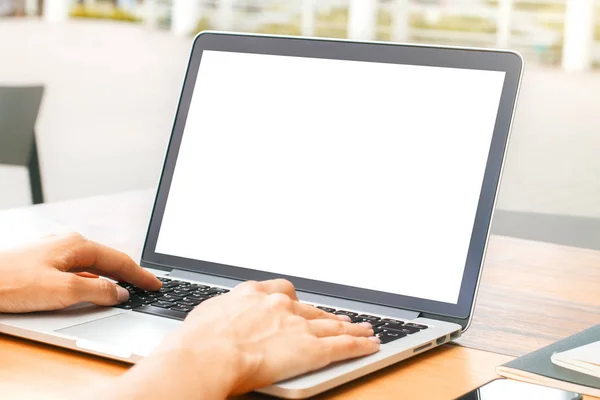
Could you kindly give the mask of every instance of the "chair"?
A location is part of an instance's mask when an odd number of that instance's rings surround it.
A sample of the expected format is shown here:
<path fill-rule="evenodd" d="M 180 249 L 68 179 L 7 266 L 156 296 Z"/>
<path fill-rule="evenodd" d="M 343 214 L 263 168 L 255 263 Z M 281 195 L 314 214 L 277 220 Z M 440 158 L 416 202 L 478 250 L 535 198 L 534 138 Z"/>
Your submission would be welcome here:
<path fill-rule="evenodd" d="M 0 164 L 22 166 L 28 168 L 32 199 L 34 204 L 40 204 L 44 202 L 44 198 L 42 186 L 35 129 L 36 122 L 44 91 L 43 86 L 18 87 L 6 87 L 0 86 Z"/>

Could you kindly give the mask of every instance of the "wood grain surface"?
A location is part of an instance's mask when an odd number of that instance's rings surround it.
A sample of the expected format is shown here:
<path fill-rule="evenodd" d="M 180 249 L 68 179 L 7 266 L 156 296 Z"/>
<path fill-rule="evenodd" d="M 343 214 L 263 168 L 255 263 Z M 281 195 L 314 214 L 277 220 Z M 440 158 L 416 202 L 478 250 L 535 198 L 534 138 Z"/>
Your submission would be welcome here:
<path fill-rule="evenodd" d="M 492 237 L 486 261 L 472 326 L 458 343 L 464 346 L 515 356 L 523 355 L 600 323 L 600 252 L 595 251 L 502 237 Z"/>

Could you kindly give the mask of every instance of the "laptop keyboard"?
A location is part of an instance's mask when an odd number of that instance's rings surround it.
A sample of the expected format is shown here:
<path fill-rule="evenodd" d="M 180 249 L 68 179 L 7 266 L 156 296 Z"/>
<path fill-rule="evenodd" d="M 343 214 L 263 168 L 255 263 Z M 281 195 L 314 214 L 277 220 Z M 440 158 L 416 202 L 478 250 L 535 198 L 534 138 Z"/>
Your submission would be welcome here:
<path fill-rule="evenodd" d="M 350 317 L 352 323 L 369 322 L 373 327 L 375 335 L 380 338 L 382 345 L 399 339 L 419 332 L 428 328 L 427 326 L 418 324 L 411 323 L 393 319 L 379 317 L 371 315 L 342 310 L 320 306 L 316 307 L 322 310 L 338 315 L 346 315 Z"/>
<path fill-rule="evenodd" d="M 119 283 L 119 285 L 128 290 L 130 294 L 130 300 L 115 307 L 158 316 L 180 320 L 184 320 L 189 312 L 204 301 L 219 295 L 229 292 L 229 290 L 210 286 L 174 280 L 167 278 L 159 277 L 158 279 L 163 283 L 163 287 L 157 292 L 149 292 L 127 283 Z"/>
<path fill-rule="evenodd" d="M 119 283 L 119 285 L 128 290 L 130 294 L 129 300 L 114 307 L 157 316 L 180 320 L 184 320 L 192 310 L 206 300 L 220 295 L 230 291 L 227 289 L 169 279 L 170 278 L 158 277 L 164 286 L 157 292 L 149 292 L 138 288 L 128 283 Z M 352 323 L 369 322 L 373 327 L 375 335 L 380 338 L 382 344 L 386 344 L 407 336 L 417 333 L 428 328 L 427 326 L 381 317 L 321 306 L 317 306 L 320 310 L 339 315 L 346 315 L 350 317 Z"/>

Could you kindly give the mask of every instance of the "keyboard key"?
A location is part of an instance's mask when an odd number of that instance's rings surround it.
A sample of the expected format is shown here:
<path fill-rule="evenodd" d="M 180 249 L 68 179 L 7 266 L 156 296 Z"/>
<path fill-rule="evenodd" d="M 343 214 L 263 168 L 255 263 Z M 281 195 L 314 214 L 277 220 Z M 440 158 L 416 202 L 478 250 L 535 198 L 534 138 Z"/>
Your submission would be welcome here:
<path fill-rule="evenodd" d="M 195 302 L 187 300 L 181 300 L 176 302 L 176 304 L 179 306 L 188 307 L 192 307 L 199 304 L 198 302 Z"/>
<path fill-rule="evenodd" d="M 151 298 L 159 298 L 163 297 L 163 293 L 155 292 L 149 292 L 147 296 Z"/>
<path fill-rule="evenodd" d="M 156 278 L 162 282 L 162 283 L 166 283 L 171 281 L 171 279 L 164 277 L 158 277 Z"/>
<path fill-rule="evenodd" d="M 363 314 L 362 314 L 357 317 L 364 319 L 362 320 L 371 321 L 378 321 L 382 319 L 379 317 Z"/>
<path fill-rule="evenodd" d="M 143 304 L 146 305 L 152 304 L 158 301 L 157 299 L 150 298 L 147 300 L 143 301 Z"/>
<path fill-rule="evenodd" d="M 329 313 L 335 313 L 336 311 L 336 309 L 335 309 L 321 306 L 317 306 L 317 308 Z"/>
<path fill-rule="evenodd" d="M 139 312 L 162 317 L 165 317 L 178 320 L 184 320 L 188 314 L 183 312 L 162 308 L 155 307 L 152 305 L 146 305 L 141 307 L 136 308 L 132 311 Z"/>
<path fill-rule="evenodd" d="M 195 305 L 199 305 L 199 304 L 206 299 L 200 300 L 196 298 L 186 297 L 182 300 L 182 301 L 186 303 L 191 303 Z"/>
<path fill-rule="evenodd" d="M 186 287 L 191 290 L 208 289 L 209 287 L 209 286 L 197 284 L 192 284 Z"/>
<path fill-rule="evenodd" d="M 376 335 L 384 331 L 384 327 L 380 326 L 379 327 L 375 327 L 374 330 L 374 334 Z"/>
<path fill-rule="evenodd" d="M 187 296 L 183 298 L 185 299 L 183 300 L 195 301 L 199 301 L 201 302 L 210 298 L 212 297 L 210 296 Z"/>
<path fill-rule="evenodd" d="M 213 296 L 221 293 L 218 292 L 213 290 L 208 290 L 204 292 L 199 292 L 197 291 L 190 293 L 190 296 L 202 297 Z"/>
<path fill-rule="evenodd" d="M 189 286 L 192 284 L 189 282 L 178 281 L 176 282 L 180 285 L 179 286 L 183 287 L 185 286 Z"/>
<path fill-rule="evenodd" d="M 380 333 L 376 336 L 381 340 L 381 344 L 386 344 L 404 337 L 406 336 L 406 334 L 390 331 L 387 331 Z"/>
<path fill-rule="evenodd" d="M 387 319 L 382 319 L 382 321 L 388 324 L 402 325 L 405 323 L 402 321 L 391 319 L 389 319 L 385 318 Z"/>
<path fill-rule="evenodd" d="M 170 310 L 182 312 L 187 313 L 188 313 L 193 310 L 192 309 L 191 307 L 184 307 L 178 306 L 170 308 Z"/>
<path fill-rule="evenodd" d="M 381 327 L 379 326 L 385 325 L 384 322 L 380 321 L 362 320 L 365 322 L 369 322 L 373 327 L 374 328 Z"/>
<path fill-rule="evenodd" d="M 358 313 L 347 311 L 341 310 L 337 310 L 339 311 L 334 312 L 334 314 L 339 315 L 347 315 L 351 317 L 359 316 L 358 315 Z"/>
<path fill-rule="evenodd" d="M 162 287 L 158 292 L 163 294 L 168 293 L 173 291 L 174 289 L 167 287 Z"/>
<path fill-rule="evenodd" d="M 394 324 L 388 324 L 384 326 L 386 330 L 391 331 L 403 333 L 408 335 L 420 332 L 420 329 L 411 327 L 408 327 L 404 325 L 403 326 L 399 326 Z"/>
<path fill-rule="evenodd" d="M 215 294 L 220 292 L 216 289 L 210 288 L 208 289 L 203 289 L 192 292 L 191 295 L 196 295 L 200 296 L 205 295 L 210 295 Z"/>
<path fill-rule="evenodd" d="M 404 325 L 405 327 L 416 328 L 420 330 L 424 330 L 428 328 L 428 327 L 423 325 L 412 323 L 408 323 Z"/>
<path fill-rule="evenodd" d="M 150 297 L 148 292 L 143 292 L 141 293 L 137 293 L 130 296 L 129 297 L 130 299 L 134 298 L 138 299 L 143 300 L 149 299 Z"/>
<path fill-rule="evenodd" d="M 130 301 L 116 305 L 115 307 L 123 309 L 130 310 L 140 306 L 142 306 L 142 302 L 134 301 L 128 300 Z"/>
<path fill-rule="evenodd" d="M 163 308 L 170 308 L 175 306 L 176 304 L 172 302 L 161 301 L 157 301 L 157 302 L 153 304 L 153 306 Z"/>
<path fill-rule="evenodd" d="M 177 288 L 173 290 L 172 294 L 178 295 L 182 295 L 190 293 L 192 290 L 185 288 Z"/>
<path fill-rule="evenodd" d="M 170 293 L 168 294 L 166 294 L 160 299 L 166 301 L 175 302 L 183 299 L 183 296 L 176 296 Z"/>

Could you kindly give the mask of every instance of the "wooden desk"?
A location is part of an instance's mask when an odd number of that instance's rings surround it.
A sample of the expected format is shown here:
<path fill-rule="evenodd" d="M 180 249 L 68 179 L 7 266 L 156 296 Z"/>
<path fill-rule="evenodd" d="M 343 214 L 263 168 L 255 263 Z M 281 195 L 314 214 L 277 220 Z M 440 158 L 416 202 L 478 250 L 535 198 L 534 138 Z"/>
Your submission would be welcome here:
<path fill-rule="evenodd" d="M 452 399 L 495 378 L 494 367 L 508 361 L 510 357 L 454 346 L 446 346 L 440 349 L 429 352 L 418 358 L 384 370 L 366 377 L 321 396 L 321 399 L 434 399 Z M 127 367 L 122 364 L 48 346 L 0 336 L 0 392 L 5 399 L 36 400 L 40 399 L 51 400 L 65 399 L 74 387 L 82 387 L 94 384 L 110 384 L 110 379 L 126 371 Z M 243 398 L 250 400 L 267 400 L 266 396 L 250 395 Z"/>
<path fill-rule="evenodd" d="M 494 369 L 512 358 L 534 350 L 596 324 L 600 323 L 600 299 L 596 294 L 600 284 L 600 252 L 501 237 L 492 237 L 489 248 L 473 324 L 457 346 L 448 346 L 367 377 L 322 396 L 328 399 L 365 399 L 391 397 L 441 399 L 454 397 L 496 377 Z M 0 392 L 7 398 L 45 398 L 63 398 L 71 385 L 99 382 L 122 373 L 127 366 L 96 358 L 0 335 Z M 27 208 L 15 211 L 24 216 L 37 216 L 63 224 L 92 238 L 125 251 L 139 260 L 153 200 L 153 191 L 142 191 Z"/>

